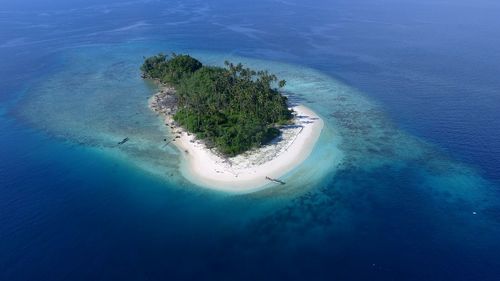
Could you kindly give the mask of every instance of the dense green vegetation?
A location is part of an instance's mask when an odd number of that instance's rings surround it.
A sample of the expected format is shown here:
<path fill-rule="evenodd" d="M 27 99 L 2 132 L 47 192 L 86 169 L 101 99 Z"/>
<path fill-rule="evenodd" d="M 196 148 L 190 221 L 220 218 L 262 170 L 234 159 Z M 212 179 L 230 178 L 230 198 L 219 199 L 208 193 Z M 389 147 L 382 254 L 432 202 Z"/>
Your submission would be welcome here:
<path fill-rule="evenodd" d="M 168 58 L 165 54 L 161 54 L 144 59 L 144 63 L 141 68 L 143 72 L 147 77 L 159 79 L 162 83 L 177 86 L 186 78 L 190 76 L 196 71 L 202 67 L 202 64 L 197 60 L 188 55 L 179 55 L 173 54 L 171 58 Z"/>
<path fill-rule="evenodd" d="M 205 140 L 208 145 L 214 146 L 223 154 L 233 156 L 252 148 L 257 147 L 273 139 L 280 133 L 276 126 L 290 122 L 292 114 L 287 105 L 287 98 L 279 93 L 278 89 L 272 85 L 282 88 L 285 84 L 284 80 L 278 81 L 276 76 L 265 71 L 255 71 L 245 67 L 241 64 L 235 65 L 225 61 L 225 67 L 204 66 L 197 60 L 187 55 L 178 55 L 174 54 L 170 57 L 160 54 L 146 59 L 141 69 L 146 77 L 157 79 L 161 82 L 175 86 L 178 100 L 178 109 L 174 117 L 175 121 L 201 139 Z"/>

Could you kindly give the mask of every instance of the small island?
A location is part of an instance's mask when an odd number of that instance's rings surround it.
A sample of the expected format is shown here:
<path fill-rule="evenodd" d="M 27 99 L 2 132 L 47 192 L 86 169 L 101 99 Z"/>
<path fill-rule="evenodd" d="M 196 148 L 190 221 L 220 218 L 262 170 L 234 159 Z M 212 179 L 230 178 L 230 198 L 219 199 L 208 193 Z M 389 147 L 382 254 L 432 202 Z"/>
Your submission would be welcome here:
<path fill-rule="evenodd" d="M 205 66 L 198 60 L 188 55 L 173 54 L 169 56 L 159 54 L 145 59 L 141 68 L 143 78 L 155 81 L 159 86 L 159 92 L 149 99 L 150 108 L 163 117 L 166 125 L 170 128 L 172 135 L 166 142 L 175 144 L 184 155 L 184 166 L 182 170 L 189 179 L 198 184 L 222 190 L 244 192 L 253 191 L 269 184 L 285 184 L 279 178 L 307 158 L 320 135 L 324 122 L 311 110 L 301 105 L 290 107 L 288 100 L 280 91 L 287 83 L 266 71 L 257 71 L 225 61 L 225 67 Z"/>

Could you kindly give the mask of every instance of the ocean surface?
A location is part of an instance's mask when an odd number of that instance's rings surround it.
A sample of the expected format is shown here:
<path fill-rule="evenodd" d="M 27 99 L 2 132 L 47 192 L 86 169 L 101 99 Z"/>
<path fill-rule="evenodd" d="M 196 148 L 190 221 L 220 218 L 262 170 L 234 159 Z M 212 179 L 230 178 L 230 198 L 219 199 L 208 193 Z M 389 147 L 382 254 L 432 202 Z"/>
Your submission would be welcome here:
<path fill-rule="evenodd" d="M 500 17 L 500 2 L 487 0 L 421 1 L 414 0 L 212 1 L 56 1 L 24 0 L 1 3 L 0 15 L 0 280 L 463 280 L 500 281 Z M 141 79 L 139 67 L 144 57 L 161 52 L 190 53 L 207 64 L 221 65 L 226 59 L 255 68 L 266 69 L 287 80 L 286 92 L 294 102 L 304 103 L 324 119 L 325 128 L 309 159 L 284 177 L 287 185 L 249 194 L 227 194 L 196 186 L 181 176 L 178 150 L 161 142 L 168 132 L 160 120 L 147 107 L 147 99 L 155 92 L 155 86 Z M 116 144 L 126 136 L 131 140 L 122 146 Z"/>

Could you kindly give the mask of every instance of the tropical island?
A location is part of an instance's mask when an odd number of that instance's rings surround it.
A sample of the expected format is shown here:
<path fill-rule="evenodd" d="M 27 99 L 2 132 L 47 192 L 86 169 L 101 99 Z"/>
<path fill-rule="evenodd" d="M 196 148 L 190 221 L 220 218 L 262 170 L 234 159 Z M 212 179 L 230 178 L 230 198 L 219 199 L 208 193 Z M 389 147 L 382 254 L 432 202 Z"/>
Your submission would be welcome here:
<path fill-rule="evenodd" d="M 290 106 L 288 99 L 281 91 L 286 83 L 267 71 L 257 71 L 226 61 L 225 67 L 205 66 L 198 60 L 188 55 L 173 54 L 169 56 L 159 54 L 145 59 L 141 69 L 143 78 L 155 81 L 159 87 L 159 91 L 149 100 L 150 109 L 164 117 L 165 124 L 169 127 L 173 137 L 164 140 L 177 146 L 184 155 L 184 172 L 187 177 L 196 183 L 214 188 L 235 191 L 250 191 L 272 183 L 285 184 L 278 178 L 307 158 L 320 134 L 324 122 L 311 110 L 301 105 Z"/>

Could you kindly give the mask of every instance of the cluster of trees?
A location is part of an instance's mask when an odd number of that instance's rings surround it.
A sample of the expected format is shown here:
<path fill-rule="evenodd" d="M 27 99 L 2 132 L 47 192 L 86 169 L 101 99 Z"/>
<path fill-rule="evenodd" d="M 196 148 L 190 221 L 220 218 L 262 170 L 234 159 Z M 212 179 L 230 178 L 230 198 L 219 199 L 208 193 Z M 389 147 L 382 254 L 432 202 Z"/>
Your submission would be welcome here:
<path fill-rule="evenodd" d="M 209 66 L 204 66 L 197 60 L 187 55 L 173 55 L 169 57 L 161 54 L 146 59 L 141 69 L 147 77 L 159 79 L 161 82 L 175 85 L 178 102 L 178 109 L 174 117 L 175 121 L 201 139 L 205 140 L 208 145 L 214 146 L 222 153 L 229 156 L 233 156 L 266 143 L 281 134 L 277 126 L 288 123 L 292 118 L 292 114 L 287 105 L 287 98 L 279 93 L 279 89 L 285 86 L 285 80 L 278 81 L 276 76 L 265 71 L 255 71 L 245 67 L 241 64 L 235 65 L 225 61 L 225 68 Z"/>
<path fill-rule="evenodd" d="M 202 67 L 202 63 L 188 55 L 178 55 L 174 53 L 170 58 L 161 53 L 159 54 L 145 59 L 141 69 L 144 75 L 149 78 L 159 79 L 162 83 L 176 86 L 195 72 Z"/>

